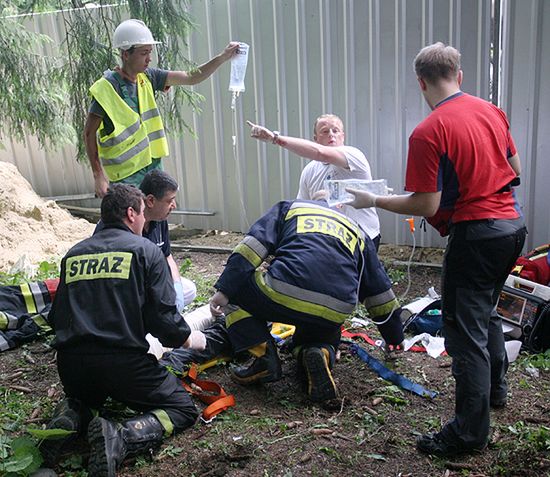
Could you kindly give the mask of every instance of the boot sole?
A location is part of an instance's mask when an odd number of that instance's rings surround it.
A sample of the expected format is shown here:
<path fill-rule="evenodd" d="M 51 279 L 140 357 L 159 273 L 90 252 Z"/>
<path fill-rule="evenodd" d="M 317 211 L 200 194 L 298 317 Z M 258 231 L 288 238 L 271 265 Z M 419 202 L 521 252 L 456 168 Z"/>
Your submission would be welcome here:
<path fill-rule="evenodd" d="M 328 359 L 321 348 L 309 348 L 304 351 L 303 363 L 307 374 L 308 382 L 308 393 L 312 402 L 321 402 L 337 398 L 337 389 L 328 365 Z"/>
<path fill-rule="evenodd" d="M 96 416 L 91 422 L 88 428 L 88 441 L 91 447 L 89 464 L 88 465 L 88 477 L 116 477 L 116 470 L 114 462 L 109 463 L 107 457 L 105 434 L 103 433 L 106 431 L 104 419 Z"/>

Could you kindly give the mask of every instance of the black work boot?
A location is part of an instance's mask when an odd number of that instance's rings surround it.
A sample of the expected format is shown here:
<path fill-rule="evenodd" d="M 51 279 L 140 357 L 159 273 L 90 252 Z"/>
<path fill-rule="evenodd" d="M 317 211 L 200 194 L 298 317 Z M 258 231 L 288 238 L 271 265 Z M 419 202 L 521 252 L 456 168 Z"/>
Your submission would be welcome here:
<path fill-rule="evenodd" d="M 314 347 L 304 348 L 301 353 L 300 360 L 307 377 L 307 392 L 312 402 L 322 402 L 337 398 L 337 389 L 331 373 L 331 369 L 334 362 L 335 353 L 332 346 L 327 345 L 320 347 Z"/>
<path fill-rule="evenodd" d="M 271 340 L 268 341 L 248 350 L 254 357 L 243 366 L 231 368 L 231 375 L 234 381 L 241 384 L 264 383 L 273 382 L 282 378 L 282 369 L 275 343 Z"/>
<path fill-rule="evenodd" d="M 78 400 L 71 398 L 66 398 L 57 404 L 52 418 L 45 429 L 60 429 L 71 432 L 64 436 L 52 438 L 45 438 L 38 446 L 44 460 L 44 464 L 48 467 L 54 467 L 58 462 L 60 457 L 69 444 L 77 438 L 87 427 L 92 417 L 91 411 Z"/>
<path fill-rule="evenodd" d="M 159 447 L 163 439 L 164 429 L 157 418 L 152 414 L 147 414 L 118 423 L 99 417 L 94 418 L 88 427 L 88 440 L 91 447 L 88 473 L 88 477 L 116 477 L 116 471 L 126 457 L 144 452 Z"/>

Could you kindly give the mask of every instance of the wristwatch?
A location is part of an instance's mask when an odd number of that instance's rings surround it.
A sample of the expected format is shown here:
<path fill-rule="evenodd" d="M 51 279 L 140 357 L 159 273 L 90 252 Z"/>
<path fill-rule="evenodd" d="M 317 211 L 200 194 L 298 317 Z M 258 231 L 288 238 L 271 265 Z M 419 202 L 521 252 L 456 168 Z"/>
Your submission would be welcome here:
<path fill-rule="evenodd" d="M 272 131 L 273 135 L 272 143 L 274 144 L 278 144 L 278 139 L 280 135 L 280 132 L 278 131 Z"/>

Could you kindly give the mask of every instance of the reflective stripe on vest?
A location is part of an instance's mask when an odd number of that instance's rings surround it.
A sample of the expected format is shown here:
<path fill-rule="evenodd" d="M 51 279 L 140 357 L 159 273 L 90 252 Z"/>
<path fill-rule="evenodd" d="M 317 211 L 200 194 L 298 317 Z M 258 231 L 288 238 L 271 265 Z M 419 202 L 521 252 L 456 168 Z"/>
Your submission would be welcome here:
<path fill-rule="evenodd" d="M 106 173 L 110 181 L 119 181 L 131 175 L 149 165 L 152 159 L 168 155 L 168 145 L 165 135 L 162 121 L 155 100 L 151 83 L 145 74 L 139 73 L 137 77 L 137 86 L 140 115 L 131 109 L 116 91 L 111 83 L 107 79 L 102 78 L 94 83 L 90 89 L 92 95 L 102 107 L 113 123 L 114 130 L 109 135 L 103 135 L 103 122 L 99 130 L 97 138 L 98 146 L 98 153 Z"/>

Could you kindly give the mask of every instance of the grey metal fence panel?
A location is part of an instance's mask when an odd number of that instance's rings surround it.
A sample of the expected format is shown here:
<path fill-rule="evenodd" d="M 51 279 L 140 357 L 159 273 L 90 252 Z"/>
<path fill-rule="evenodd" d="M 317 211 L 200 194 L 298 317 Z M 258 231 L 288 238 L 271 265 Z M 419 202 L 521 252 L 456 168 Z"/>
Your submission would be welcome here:
<path fill-rule="evenodd" d="M 545 157 L 550 148 L 550 68 L 550 2 L 546 0 L 508 0 L 503 2 L 503 40 L 501 92 L 500 100 L 503 108 L 509 115 L 511 128 L 522 164 L 521 185 L 517 190 L 520 202 L 523 206 L 529 231 L 526 247 L 530 249 L 550 241 L 550 196 L 549 192 L 550 174 L 550 162 Z"/>
<path fill-rule="evenodd" d="M 216 54 L 232 39 L 251 44 L 244 93 L 237 99 L 235 112 L 231 110 L 231 96 L 228 90 L 230 65 L 223 65 L 211 79 L 194 88 L 206 98 L 200 115 L 188 111 L 186 119 L 196 132 L 196 139 L 189 134 L 170 138 L 171 157 L 164 161 L 166 169 L 178 179 L 181 189 L 178 195 L 178 209 L 216 211 L 213 217 L 187 216 L 182 221 L 189 227 L 214 228 L 246 231 L 249 225 L 278 200 L 296 197 L 301 170 L 307 162 L 278 147 L 250 140 L 245 120 L 250 119 L 287 134 L 311 138 L 314 119 L 324 112 L 339 114 L 345 122 L 347 143 L 360 148 L 367 154 L 375 177 L 384 178 L 400 193 L 403 189 L 408 135 L 429 112 L 422 98 L 412 68 L 412 60 L 422 46 L 438 40 L 453 44 L 461 50 L 465 73 L 464 90 L 486 98 L 489 90 L 490 0 L 231 0 L 223 1 L 193 0 L 190 10 L 200 28 L 190 38 L 188 55 L 199 64 Z M 40 194 L 48 196 L 90 192 L 93 188 L 90 169 L 72 159 L 70 148 L 60 153 L 36 152 L 36 147 L 7 144 L 7 151 L 0 151 L 0 159 L 15 162 Z M 402 217 L 381 211 L 383 242 L 410 243 L 411 239 Z M 50 14 L 33 18 L 37 29 L 58 39 L 63 37 L 61 22 Z M 418 233 L 418 245 L 439 246 L 445 242 L 429 228 L 427 233 Z"/>

